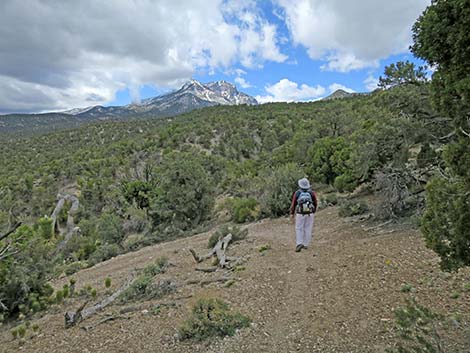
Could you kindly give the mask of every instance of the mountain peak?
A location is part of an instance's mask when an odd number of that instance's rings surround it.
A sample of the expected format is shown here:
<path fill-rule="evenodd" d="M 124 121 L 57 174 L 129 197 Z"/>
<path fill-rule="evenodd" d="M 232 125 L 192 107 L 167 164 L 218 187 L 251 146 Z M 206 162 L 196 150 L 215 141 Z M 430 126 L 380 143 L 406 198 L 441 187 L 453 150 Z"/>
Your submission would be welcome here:
<path fill-rule="evenodd" d="M 342 89 L 338 89 L 328 96 L 323 98 L 323 100 L 336 99 L 344 98 L 347 97 L 351 95 L 352 94 Z"/>
<path fill-rule="evenodd" d="M 139 103 L 133 103 L 125 106 L 105 107 L 94 106 L 83 109 L 74 109 L 64 112 L 68 114 L 82 117 L 95 118 L 119 118 L 120 116 L 140 114 L 146 114 L 156 117 L 170 116 L 184 113 L 199 108 L 216 105 L 236 105 L 243 104 L 254 105 L 258 104 L 256 99 L 242 92 L 239 92 L 234 85 L 224 80 L 206 83 L 204 84 L 194 79 L 185 82 L 180 89 L 160 96 L 145 99 Z"/>
<path fill-rule="evenodd" d="M 194 79 L 190 79 L 192 80 L 189 80 L 185 83 L 183 85 L 180 89 L 180 90 L 190 88 L 188 87 L 195 86 L 202 86 L 202 84 L 198 81 Z"/>

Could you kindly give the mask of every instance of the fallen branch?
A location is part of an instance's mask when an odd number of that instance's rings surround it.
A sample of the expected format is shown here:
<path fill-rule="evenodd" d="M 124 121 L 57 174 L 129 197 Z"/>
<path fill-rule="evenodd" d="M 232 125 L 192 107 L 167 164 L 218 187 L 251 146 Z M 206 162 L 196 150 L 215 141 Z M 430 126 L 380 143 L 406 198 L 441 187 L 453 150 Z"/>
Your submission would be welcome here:
<path fill-rule="evenodd" d="M 214 272 L 219 268 L 217 267 L 213 267 L 209 268 L 197 268 L 194 270 L 198 271 L 208 273 Z"/>
<path fill-rule="evenodd" d="M 378 225 L 368 228 L 363 229 L 366 231 L 370 231 L 375 230 L 384 226 L 394 221 L 392 220 L 394 219 L 391 219 L 387 221 Z"/>
<path fill-rule="evenodd" d="M 127 316 L 118 315 L 116 316 L 109 316 L 104 318 L 93 325 L 84 326 L 80 327 L 82 329 L 86 331 L 92 330 L 93 329 L 99 325 L 109 321 L 113 321 L 117 319 L 129 319 L 129 317 Z"/>
<path fill-rule="evenodd" d="M 205 285 L 215 283 L 225 282 L 229 280 L 231 280 L 231 278 L 224 277 L 222 278 L 211 279 L 201 280 L 190 280 L 185 283 L 188 285 L 192 285 L 197 284 L 201 286 L 202 287 Z"/>
<path fill-rule="evenodd" d="M 189 249 L 190 252 L 194 258 L 197 264 L 198 263 L 199 263 L 203 261 L 196 253 L 193 249 Z M 212 257 L 212 254 L 211 255 Z"/>
<path fill-rule="evenodd" d="M 99 303 L 89 308 L 84 309 L 86 302 L 75 312 L 66 312 L 64 316 L 65 316 L 65 327 L 68 328 L 73 326 L 91 316 L 100 311 L 110 304 L 122 293 L 129 288 L 133 281 L 133 279 L 130 279 L 120 288 L 114 293 L 110 296 L 104 299 Z"/>
<path fill-rule="evenodd" d="M 121 314 L 125 314 L 135 312 L 141 310 L 141 306 L 131 306 L 123 308 L 118 312 Z"/>
<path fill-rule="evenodd" d="M 20 227 L 22 224 L 22 222 L 17 222 L 13 227 L 4 234 L 2 235 L 0 235 L 0 241 L 7 237 L 16 231 L 16 229 Z"/>
<path fill-rule="evenodd" d="M 232 263 L 240 260 L 240 257 L 231 257 L 226 255 L 226 251 L 232 239 L 232 234 L 227 234 L 224 238 L 220 239 L 211 251 L 206 255 L 202 256 L 198 256 L 194 250 L 192 249 L 189 250 L 197 263 L 199 263 L 211 257 L 216 256 L 218 260 L 218 266 L 221 268 L 233 268 Z M 213 272 L 212 270 L 203 272 Z"/>

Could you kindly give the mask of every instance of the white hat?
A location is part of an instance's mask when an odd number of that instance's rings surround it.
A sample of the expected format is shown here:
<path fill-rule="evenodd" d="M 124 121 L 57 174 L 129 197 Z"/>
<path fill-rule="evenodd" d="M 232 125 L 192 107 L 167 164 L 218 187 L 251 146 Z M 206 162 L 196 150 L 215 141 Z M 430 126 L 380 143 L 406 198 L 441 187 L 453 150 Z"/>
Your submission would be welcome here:
<path fill-rule="evenodd" d="M 307 178 L 303 178 L 299 180 L 298 179 L 298 184 L 301 189 L 308 189 L 310 188 L 310 184 Z"/>

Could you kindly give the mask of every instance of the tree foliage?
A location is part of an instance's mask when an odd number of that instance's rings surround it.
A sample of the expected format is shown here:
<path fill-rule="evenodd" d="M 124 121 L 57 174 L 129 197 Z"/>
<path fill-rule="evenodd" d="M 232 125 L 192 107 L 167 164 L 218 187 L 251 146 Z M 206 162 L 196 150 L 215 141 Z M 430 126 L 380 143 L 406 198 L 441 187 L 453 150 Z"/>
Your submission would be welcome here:
<path fill-rule="evenodd" d="M 407 84 L 418 84 L 426 82 L 426 75 L 425 68 L 421 66 L 416 68 L 414 63 L 407 61 L 399 61 L 399 62 L 391 64 L 385 67 L 384 72 L 384 76 L 379 76 L 379 82 L 378 86 L 386 89 L 397 86 Z"/>
<path fill-rule="evenodd" d="M 451 118 L 455 129 L 455 137 L 445 149 L 444 158 L 447 167 L 442 176 L 429 184 L 427 194 L 427 210 L 423 220 L 423 229 L 428 245 L 441 256 L 443 269 L 453 269 L 470 264 L 470 230 L 468 226 L 470 199 L 470 118 L 470 53 L 468 49 L 470 45 L 470 8 L 468 0 L 433 0 L 430 6 L 426 9 L 413 26 L 413 43 L 412 50 L 415 54 L 428 62 L 436 68 L 432 78 L 433 101 L 441 114 Z"/>

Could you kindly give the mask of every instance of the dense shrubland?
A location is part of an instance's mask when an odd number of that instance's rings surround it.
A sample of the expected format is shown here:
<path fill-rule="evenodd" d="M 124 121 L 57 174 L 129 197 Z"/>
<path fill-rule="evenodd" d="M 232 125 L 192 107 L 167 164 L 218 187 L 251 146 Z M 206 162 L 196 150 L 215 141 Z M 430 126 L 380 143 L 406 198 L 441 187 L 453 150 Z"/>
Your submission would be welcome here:
<path fill-rule="evenodd" d="M 0 144 L 0 235 L 6 233 L 18 221 L 24 224 L 0 242 L 0 309 L 5 317 L 37 311 L 49 295 L 48 279 L 63 271 L 67 274 L 141 246 L 193 233 L 216 221 L 224 209 L 232 222 L 241 223 L 261 218 L 285 215 L 298 178 L 308 175 L 317 190 L 326 191 L 321 206 L 339 202 L 334 192 L 347 193 L 365 185 L 376 191 L 378 202 L 373 213 L 380 218 L 398 218 L 422 213 L 426 183 L 428 204 L 421 224 L 429 245 L 443 256 L 443 267 L 452 269 L 469 263 L 469 193 L 468 58 L 458 48 L 469 47 L 462 44 L 469 36 L 457 31 L 446 33 L 432 29 L 436 18 L 433 11 L 444 16 L 450 3 L 437 1 L 415 24 L 415 53 L 438 67 L 431 83 L 427 82 L 422 69 L 408 62 L 389 66 L 380 80 L 383 89 L 371 93 L 340 99 L 310 103 L 276 103 L 259 106 L 223 106 L 201 109 L 171 119 L 139 120 L 124 123 L 110 122 L 90 125 L 71 130 L 22 138 L 5 135 Z M 65 235 L 55 229 L 50 218 L 59 192 L 77 196 L 81 205 L 73 217 L 78 233 L 63 247 L 57 247 Z M 360 202 L 352 201 L 342 207 L 345 214 L 356 214 L 370 209 Z M 456 47 L 440 48 L 454 41 L 431 41 L 434 36 L 445 39 L 446 35 L 460 39 Z M 58 216 L 59 229 L 67 226 L 68 203 Z M 457 61 L 439 55 L 444 51 L 450 53 Z"/>
<path fill-rule="evenodd" d="M 357 185 L 369 182 L 381 187 L 376 178 L 386 179 L 391 170 L 413 176 L 402 181 L 414 187 L 407 196 L 421 199 L 428 173 L 442 162 L 440 155 L 441 138 L 451 131 L 437 116 L 430 106 L 428 83 L 416 85 L 401 84 L 391 89 L 339 100 L 310 103 L 279 103 L 260 106 L 216 107 L 195 111 L 172 119 L 137 121 L 130 123 L 105 123 L 86 126 L 78 129 L 27 138 L 13 138 L 0 142 L 0 223 L 5 231 L 17 220 L 27 224 L 1 244 L 18 241 L 19 253 L 13 253 L 0 264 L 2 288 L 0 299 L 10 314 L 18 312 L 18 306 L 27 303 L 30 292 L 41 294 L 52 269 L 69 273 L 141 246 L 189 234 L 215 220 L 215 199 L 226 200 L 217 207 L 226 208 L 231 220 L 238 223 L 255 220 L 261 217 L 276 217 L 288 213 L 290 199 L 298 178 L 308 175 L 317 187 L 327 183 L 340 192 L 351 192 Z M 51 229 L 46 231 L 44 215 L 50 215 L 55 206 L 57 193 L 64 190 L 79 197 L 80 207 L 74 219 L 80 231 L 58 255 L 51 256 L 62 236 Z M 399 217 L 403 206 L 388 212 L 387 217 Z M 30 264 L 32 256 L 39 258 L 39 271 Z M 9 299 L 11 292 L 23 293 L 14 301 Z M 17 272 L 16 285 L 9 274 Z M 66 207 L 60 220 L 64 224 L 66 218 Z M 411 204 L 420 205 L 415 199 Z"/>

